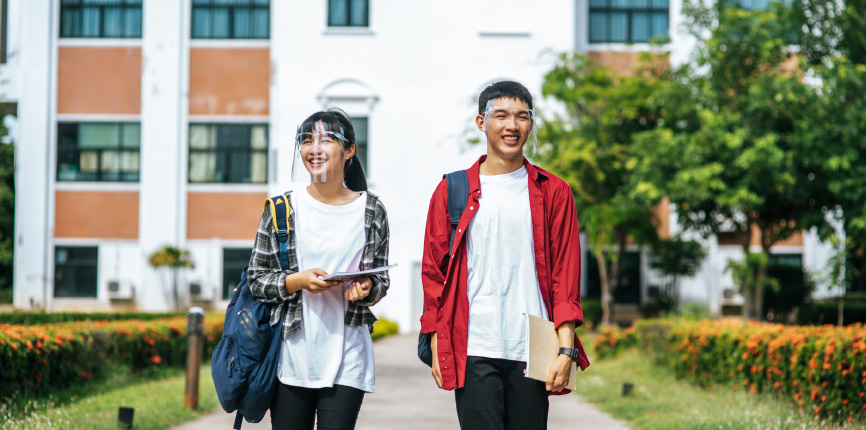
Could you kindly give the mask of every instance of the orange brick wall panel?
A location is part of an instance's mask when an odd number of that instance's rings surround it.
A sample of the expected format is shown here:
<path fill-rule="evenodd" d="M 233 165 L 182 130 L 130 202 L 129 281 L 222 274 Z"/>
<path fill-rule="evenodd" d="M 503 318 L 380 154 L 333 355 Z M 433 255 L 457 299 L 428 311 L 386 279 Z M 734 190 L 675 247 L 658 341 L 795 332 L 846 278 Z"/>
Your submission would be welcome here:
<path fill-rule="evenodd" d="M 190 54 L 189 113 L 193 115 L 269 115 L 269 96 L 271 69 L 269 49 L 232 48 L 234 49 L 192 48 Z"/>
<path fill-rule="evenodd" d="M 267 198 L 267 194 L 249 193 L 189 193 L 187 197 L 188 208 L 187 213 L 187 239 L 205 239 L 248 240 L 252 243 L 255 238 L 258 224 Z"/>
<path fill-rule="evenodd" d="M 60 47 L 58 54 L 58 80 L 57 109 L 59 114 L 141 114 L 141 84 L 142 62 L 141 48 L 135 47 Z"/>
<path fill-rule="evenodd" d="M 588 56 L 600 64 L 613 70 L 619 74 L 625 76 L 634 76 L 637 70 L 637 67 L 640 63 L 640 52 L 599 51 L 589 52 Z M 652 69 L 665 71 L 670 68 L 669 58 L 667 54 L 661 53 L 651 57 L 651 65 Z M 645 63 L 644 66 L 651 66 Z"/>
<path fill-rule="evenodd" d="M 55 230 L 54 234 L 56 238 L 89 238 L 112 239 L 138 239 L 139 215 L 139 192 L 99 192 L 77 191 L 55 191 Z"/>

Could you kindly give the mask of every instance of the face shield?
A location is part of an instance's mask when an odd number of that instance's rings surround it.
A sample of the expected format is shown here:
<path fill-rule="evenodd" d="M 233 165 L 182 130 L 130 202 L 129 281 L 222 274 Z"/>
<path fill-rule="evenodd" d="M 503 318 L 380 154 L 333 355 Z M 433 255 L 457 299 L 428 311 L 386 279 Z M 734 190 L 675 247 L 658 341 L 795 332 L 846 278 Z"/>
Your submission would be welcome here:
<path fill-rule="evenodd" d="M 536 116 L 534 110 L 514 106 L 510 99 L 497 98 L 488 101 L 484 113 L 484 117 L 481 130 L 490 138 L 490 131 L 510 137 L 516 137 L 518 145 L 522 143 L 524 153 L 529 157 L 536 156 L 537 140 L 535 126 Z"/>
<path fill-rule="evenodd" d="M 342 127 L 320 121 L 302 123 L 297 129 L 294 144 L 294 157 L 292 165 L 292 181 L 301 184 L 308 184 L 314 182 L 327 182 L 333 180 L 342 180 L 342 172 L 345 161 L 345 153 L 344 144 L 346 140 Z"/>

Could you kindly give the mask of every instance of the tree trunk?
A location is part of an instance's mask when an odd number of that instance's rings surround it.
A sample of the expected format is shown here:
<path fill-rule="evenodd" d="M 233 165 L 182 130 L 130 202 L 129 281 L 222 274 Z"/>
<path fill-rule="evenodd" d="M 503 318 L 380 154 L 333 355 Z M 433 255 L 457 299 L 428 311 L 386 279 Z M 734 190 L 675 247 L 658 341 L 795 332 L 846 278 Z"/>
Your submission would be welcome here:
<path fill-rule="evenodd" d="M 601 327 L 612 325 L 612 307 L 613 305 L 612 294 L 607 274 L 607 263 L 604 255 L 604 251 L 600 246 L 594 253 L 596 258 L 601 286 L 601 296 L 602 314 Z"/>
<path fill-rule="evenodd" d="M 843 326 L 844 324 L 843 312 L 844 310 L 844 292 L 839 298 L 838 306 L 837 325 L 839 326 Z"/>
<path fill-rule="evenodd" d="M 173 285 L 172 289 L 173 297 L 173 306 L 172 306 L 174 310 L 179 310 L 180 306 L 178 290 L 178 269 L 172 267 L 171 272 L 172 270 Z"/>

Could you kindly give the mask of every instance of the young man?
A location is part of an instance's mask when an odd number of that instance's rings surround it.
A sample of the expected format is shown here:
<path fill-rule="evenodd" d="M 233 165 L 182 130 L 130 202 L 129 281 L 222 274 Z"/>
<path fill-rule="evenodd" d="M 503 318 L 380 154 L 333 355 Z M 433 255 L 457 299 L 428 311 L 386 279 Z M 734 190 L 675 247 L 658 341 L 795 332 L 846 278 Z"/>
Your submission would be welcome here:
<path fill-rule="evenodd" d="M 583 369 L 590 364 L 573 330 L 583 322 L 579 291 L 580 253 L 578 225 L 571 188 L 563 180 L 529 163 L 522 155 L 535 123 L 531 93 L 518 82 L 503 81 L 490 85 L 480 94 L 476 125 L 487 134 L 487 153 L 466 171 L 469 183 L 466 207 L 454 232 L 453 250 L 449 256 L 452 228 L 447 210 L 448 200 L 447 182 L 442 180 L 433 195 L 428 212 L 423 260 L 424 313 L 421 319 L 423 333 L 432 333 L 431 346 L 433 357 L 432 373 L 437 385 L 444 390 L 454 390 L 459 422 L 462 429 L 546 429 L 549 393 L 563 393 L 574 361 Z M 552 320 L 556 326 L 561 348 L 545 383 L 524 377 L 527 353 L 525 342 L 525 313 Z"/>

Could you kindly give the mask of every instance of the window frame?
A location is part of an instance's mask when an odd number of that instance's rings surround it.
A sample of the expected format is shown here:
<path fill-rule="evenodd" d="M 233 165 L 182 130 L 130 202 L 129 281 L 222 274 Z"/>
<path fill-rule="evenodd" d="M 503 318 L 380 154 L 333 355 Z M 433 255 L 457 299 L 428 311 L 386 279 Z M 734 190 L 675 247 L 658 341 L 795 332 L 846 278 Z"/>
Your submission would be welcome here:
<path fill-rule="evenodd" d="M 352 10 L 352 0 L 336 0 L 345 2 L 346 6 L 346 21 L 342 24 L 332 24 L 331 11 L 331 0 L 328 0 L 327 5 L 327 28 L 370 28 L 370 0 L 361 0 L 366 2 L 366 13 L 364 17 L 363 24 L 351 24 Z"/>
<path fill-rule="evenodd" d="M 60 13 L 58 27 L 59 38 L 64 39 L 84 38 L 87 39 L 141 39 L 143 31 L 143 0 L 118 0 L 122 3 L 114 4 L 85 4 L 83 0 L 61 0 L 59 7 Z M 105 29 L 104 15 L 105 9 L 121 8 L 124 12 L 131 9 L 139 9 L 138 33 L 134 35 L 130 35 L 108 36 L 104 35 Z M 97 35 L 82 35 L 84 14 L 80 12 L 85 8 L 94 8 L 99 10 L 99 21 Z M 77 9 L 79 13 L 77 20 L 78 34 L 68 35 L 64 35 L 64 10 Z"/>
<path fill-rule="evenodd" d="M 55 298 L 68 299 L 92 299 L 98 297 L 99 287 L 99 246 L 54 246 L 54 266 L 53 289 L 52 296 Z M 84 295 L 57 295 L 57 284 L 58 286 L 57 275 L 64 269 L 73 271 L 73 278 L 76 278 L 79 270 L 83 269 L 88 270 L 93 270 L 93 285 L 92 294 Z M 95 259 L 69 260 L 67 257 L 67 263 L 59 264 L 57 260 L 57 253 L 61 250 L 69 250 L 72 249 L 82 249 L 95 250 Z M 73 286 L 72 293 L 76 293 L 82 290 Z"/>
<path fill-rule="evenodd" d="M 270 141 L 270 132 L 268 123 L 230 123 L 208 122 L 190 122 L 187 129 L 188 133 L 188 139 L 187 150 L 188 160 L 187 183 L 196 185 L 205 184 L 229 184 L 252 185 L 263 185 L 268 183 L 268 178 L 270 167 L 268 161 L 270 157 L 269 151 Z M 222 153 L 226 154 L 225 160 L 230 168 L 232 159 L 237 159 L 228 155 L 233 152 L 240 152 L 242 151 L 250 155 L 249 160 L 252 165 L 252 155 L 256 153 L 264 154 L 265 158 L 264 167 L 265 171 L 260 182 L 256 182 L 230 181 L 226 180 L 220 181 L 215 180 L 207 181 L 193 181 L 192 176 L 193 153 L 206 154 L 215 154 Z M 225 126 L 242 126 L 247 127 L 248 144 L 246 147 L 200 148 L 192 148 L 192 128 L 197 126 L 203 126 L 216 128 L 210 132 L 217 133 L 218 127 Z M 253 148 L 252 145 L 253 140 L 251 135 L 254 127 L 263 127 L 265 134 L 265 146 L 262 148 Z M 252 172 L 253 166 L 250 164 L 250 178 L 252 178 Z M 227 171 L 232 171 L 229 167 Z M 216 176 L 216 170 L 213 175 Z"/>
<path fill-rule="evenodd" d="M 254 0 L 247 0 L 246 5 L 236 4 L 220 4 L 214 3 L 214 0 L 198 0 L 208 2 L 205 4 L 193 0 L 191 5 L 190 16 L 190 38 L 193 40 L 269 40 L 271 27 L 270 23 L 271 17 L 271 0 L 265 5 L 254 3 Z M 238 9 L 247 9 L 252 12 L 254 10 L 267 10 L 268 18 L 267 20 L 268 24 L 266 35 L 262 37 L 233 37 L 235 22 L 235 11 Z M 197 9 L 212 11 L 215 9 L 228 9 L 228 25 L 226 37 L 209 36 L 205 37 L 201 36 L 196 36 L 195 31 L 196 30 L 194 17 Z M 253 20 L 253 13 L 250 14 L 249 20 Z M 213 33 L 211 26 L 208 33 Z"/>
<path fill-rule="evenodd" d="M 628 7 L 618 7 L 612 6 L 612 0 L 604 0 L 607 6 L 594 6 L 590 0 L 587 18 L 587 23 L 588 40 L 590 44 L 622 43 L 625 44 L 646 43 L 658 35 L 652 35 L 646 40 L 635 41 L 633 37 L 633 25 L 635 13 L 646 13 L 649 25 L 652 31 L 652 17 L 656 14 L 663 13 L 668 16 L 667 27 L 664 34 L 669 37 L 670 33 L 670 0 L 666 7 L 657 7 L 653 6 L 653 0 L 644 0 L 648 3 L 646 7 L 626 6 Z M 611 20 L 614 13 L 626 13 L 626 33 L 625 40 L 612 40 L 611 33 L 612 25 Z M 602 40 L 593 39 L 592 24 L 592 17 L 593 13 L 603 13 L 606 21 L 606 34 Z"/>
<path fill-rule="evenodd" d="M 110 182 L 123 183 L 139 183 L 141 176 L 141 123 L 137 121 L 58 121 L 57 125 L 58 129 L 56 147 L 57 162 L 55 168 L 55 181 L 63 183 L 88 182 L 95 182 L 106 183 Z M 62 177 L 63 153 L 68 151 L 78 151 L 78 174 L 81 174 L 81 152 L 96 152 L 96 179 L 66 179 Z M 117 152 L 118 154 L 135 152 L 138 159 L 138 164 L 134 179 L 122 179 L 128 173 L 121 170 L 116 171 L 120 179 L 104 179 L 103 175 L 108 175 L 111 171 L 105 172 L 101 168 L 104 153 L 110 151 Z M 117 146 L 90 147 L 82 148 L 80 144 L 81 125 L 117 125 Z M 137 125 L 139 130 L 138 146 L 134 148 L 124 146 L 124 126 Z M 76 145 L 66 145 L 62 144 L 63 134 L 60 130 L 65 126 L 76 126 L 78 137 Z"/>
<path fill-rule="evenodd" d="M 237 273 L 228 278 L 227 276 L 230 269 L 242 269 L 248 266 L 249 262 L 249 258 L 252 254 L 253 248 L 233 247 L 222 247 L 222 287 L 220 293 L 221 300 L 230 300 L 232 297 L 232 290 L 240 280 L 240 272 Z M 226 256 L 227 252 L 238 252 L 247 255 L 247 261 L 243 264 L 235 264 L 227 265 L 227 261 Z"/>

